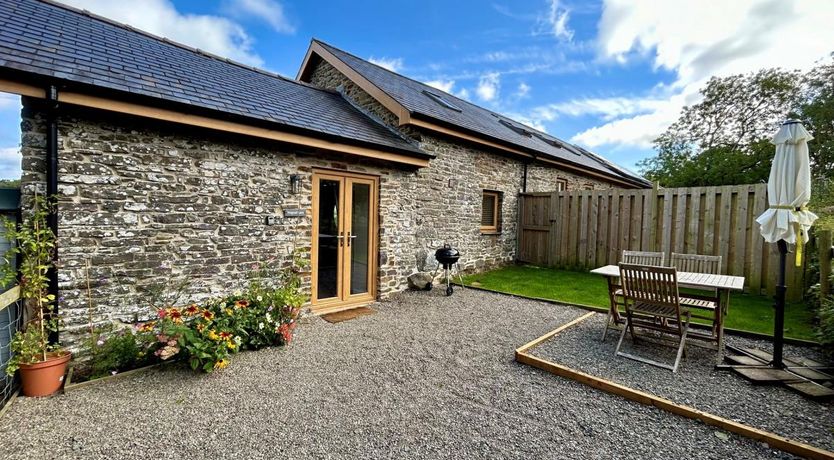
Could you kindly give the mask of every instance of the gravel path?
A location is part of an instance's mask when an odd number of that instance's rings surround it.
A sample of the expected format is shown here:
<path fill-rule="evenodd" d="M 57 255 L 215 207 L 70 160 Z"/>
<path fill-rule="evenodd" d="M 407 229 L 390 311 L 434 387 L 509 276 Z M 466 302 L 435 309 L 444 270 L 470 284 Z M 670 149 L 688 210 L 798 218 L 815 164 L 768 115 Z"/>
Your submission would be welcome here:
<path fill-rule="evenodd" d="M 472 290 L 458 290 L 448 299 L 437 289 L 433 292 L 405 293 L 375 307 L 379 313 L 333 325 L 314 317 L 300 326 L 293 345 L 285 349 L 269 349 L 237 355 L 229 369 L 207 376 L 175 368 L 144 373 L 47 399 L 19 399 L 0 422 L 0 459 L 89 458 L 434 458 L 498 458 L 629 459 L 674 458 L 735 459 L 790 458 L 755 441 L 720 432 L 704 425 L 610 395 L 513 362 L 514 348 L 584 313 L 576 309 Z"/>
<path fill-rule="evenodd" d="M 677 373 L 623 358 L 613 356 L 620 331 L 610 331 L 604 344 L 600 340 L 604 319 L 603 315 L 596 316 L 565 331 L 552 340 L 533 350 L 533 354 L 620 383 L 693 407 L 822 448 L 834 452 L 834 405 L 812 401 L 781 386 L 756 386 L 734 373 L 714 370 L 715 351 L 689 345 Z M 644 341 L 635 345 L 628 334 L 623 342 L 623 351 L 631 351 L 646 357 L 668 363 L 674 362 L 676 349 Z M 772 343 L 733 336 L 728 336 L 728 345 L 757 347 L 766 350 L 772 350 Z M 785 355 L 820 359 L 815 350 L 808 348 L 785 346 Z"/>

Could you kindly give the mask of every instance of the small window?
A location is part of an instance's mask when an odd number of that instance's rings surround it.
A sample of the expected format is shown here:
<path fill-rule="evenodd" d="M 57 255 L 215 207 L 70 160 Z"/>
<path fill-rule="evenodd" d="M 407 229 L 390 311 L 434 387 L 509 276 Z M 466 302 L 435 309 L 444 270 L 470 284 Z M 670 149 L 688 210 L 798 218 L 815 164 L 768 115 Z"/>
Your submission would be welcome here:
<path fill-rule="evenodd" d="M 482 198 L 482 210 L 480 230 L 483 232 L 497 232 L 499 228 L 500 206 L 500 193 L 491 191 L 484 191 Z"/>
<path fill-rule="evenodd" d="M 557 187 L 557 191 L 558 191 L 562 192 L 567 190 L 567 180 L 565 179 L 557 179 L 556 181 Z"/>
<path fill-rule="evenodd" d="M 462 109 L 450 102 L 442 96 L 438 94 L 424 90 L 423 93 L 424 94 L 437 103 L 444 107 L 458 112 L 462 112 Z"/>

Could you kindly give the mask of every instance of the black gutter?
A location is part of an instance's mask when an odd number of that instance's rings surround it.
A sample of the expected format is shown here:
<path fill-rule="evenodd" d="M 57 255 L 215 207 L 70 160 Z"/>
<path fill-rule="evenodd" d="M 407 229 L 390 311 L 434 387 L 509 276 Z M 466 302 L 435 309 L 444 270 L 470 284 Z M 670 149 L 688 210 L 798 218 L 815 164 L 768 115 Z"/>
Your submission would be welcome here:
<path fill-rule="evenodd" d="M 51 202 L 58 194 L 58 90 L 55 85 L 51 85 L 46 88 L 46 99 L 48 103 L 46 109 L 47 137 L 46 142 L 46 197 L 48 202 L 55 206 L 51 206 L 47 218 L 47 224 L 57 240 L 58 234 L 58 214 L 57 203 Z M 58 244 L 53 250 L 53 258 L 52 265 L 47 274 L 48 280 L 48 291 L 54 298 L 52 305 L 52 314 L 55 319 L 59 313 L 59 302 L 58 277 L 56 265 L 58 258 Z M 59 343 L 59 334 L 57 329 L 50 332 L 50 343 Z"/>

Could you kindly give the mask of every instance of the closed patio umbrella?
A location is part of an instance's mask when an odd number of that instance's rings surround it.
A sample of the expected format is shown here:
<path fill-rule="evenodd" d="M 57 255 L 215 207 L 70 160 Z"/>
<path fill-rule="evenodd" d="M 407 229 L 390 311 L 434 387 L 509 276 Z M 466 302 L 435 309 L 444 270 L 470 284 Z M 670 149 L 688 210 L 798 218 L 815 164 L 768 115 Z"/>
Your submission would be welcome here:
<path fill-rule="evenodd" d="M 788 244 L 796 244 L 796 265 L 800 266 L 804 243 L 807 241 L 807 232 L 818 217 L 806 209 L 811 196 L 811 177 L 807 141 L 813 138 L 799 121 L 789 120 L 783 123 L 771 141 L 776 147 L 767 187 L 769 208 L 756 219 L 760 226 L 761 234 L 767 243 L 777 243 L 780 255 L 779 276 L 776 291 L 773 366 L 783 367 L 782 356 L 785 297 L 785 262 Z"/>

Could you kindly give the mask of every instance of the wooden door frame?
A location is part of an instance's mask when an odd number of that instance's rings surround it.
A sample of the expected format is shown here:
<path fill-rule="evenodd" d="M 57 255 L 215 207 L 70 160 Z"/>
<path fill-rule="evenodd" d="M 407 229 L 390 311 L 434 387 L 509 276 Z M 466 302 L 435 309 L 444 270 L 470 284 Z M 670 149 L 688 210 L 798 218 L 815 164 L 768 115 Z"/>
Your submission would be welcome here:
<path fill-rule="evenodd" d="M 317 314 L 327 313 L 370 303 L 376 299 L 378 279 L 378 268 L 379 212 L 378 201 L 379 187 L 379 176 L 335 170 L 315 168 L 312 175 L 312 221 L 311 244 L 311 290 L 310 305 L 313 312 Z M 318 185 L 322 178 L 341 181 L 339 204 L 341 209 L 339 231 L 346 235 L 346 229 L 350 224 L 351 210 L 347 209 L 349 191 L 347 185 L 350 179 L 357 179 L 368 182 L 371 187 L 370 196 L 369 228 L 368 293 L 364 294 L 349 295 L 349 286 L 347 282 L 350 270 L 344 256 L 348 248 L 346 244 L 340 246 L 338 260 L 340 277 L 337 286 L 338 296 L 321 301 L 317 300 L 318 276 L 319 196 Z"/>

